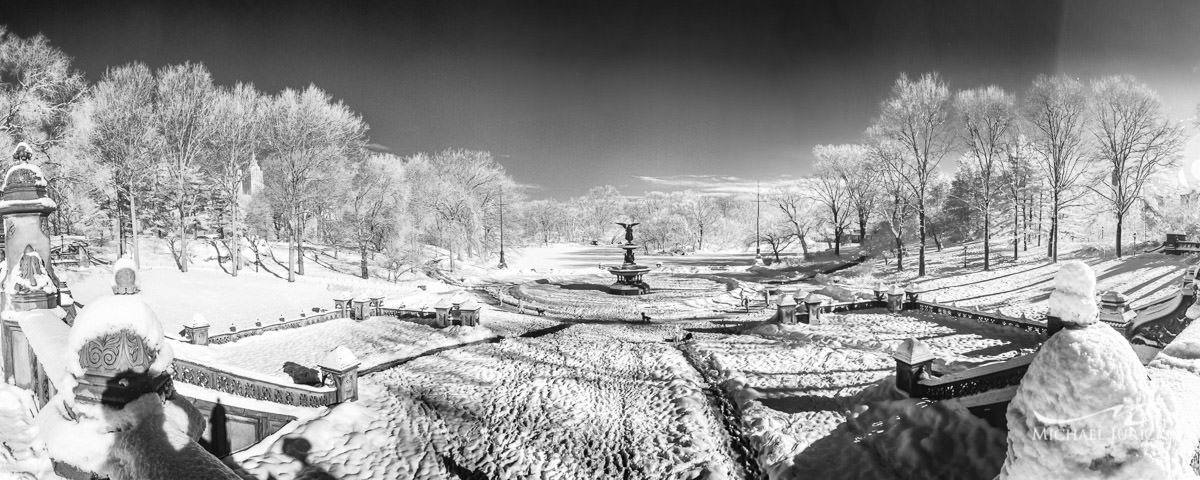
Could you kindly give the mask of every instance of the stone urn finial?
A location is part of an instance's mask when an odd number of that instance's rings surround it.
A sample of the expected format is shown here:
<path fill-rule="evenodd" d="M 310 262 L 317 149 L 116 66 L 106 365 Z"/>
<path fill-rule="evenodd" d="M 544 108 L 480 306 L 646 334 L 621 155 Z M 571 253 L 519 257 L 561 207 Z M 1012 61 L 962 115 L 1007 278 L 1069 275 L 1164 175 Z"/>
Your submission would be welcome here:
<path fill-rule="evenodd" d="M 27 163 L 31 161 L 32 155 L 32 149 L 26 142 L 20 142 L 15 148 L 12 157 L 17 163 Z"/>
<path fill-rule="evenodd" d="M 114 295 L 130 295 L 140 293 L 137 276 L 137 270 L 136 266 L 132 260 L 126 257 L 118 260 L 114 266 L 114 282 L 112 287 Z"/>

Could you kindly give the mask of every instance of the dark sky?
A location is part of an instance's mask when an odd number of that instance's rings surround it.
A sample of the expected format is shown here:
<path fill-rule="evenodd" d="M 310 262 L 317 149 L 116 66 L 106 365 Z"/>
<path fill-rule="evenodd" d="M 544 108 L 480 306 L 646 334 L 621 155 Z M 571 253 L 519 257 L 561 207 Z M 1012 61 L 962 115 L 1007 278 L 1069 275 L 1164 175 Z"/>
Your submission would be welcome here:
<path fill-rule="evenodd" d="M 1160 91 L 1178 119 L 1193 113 L 1200 94 L 1200 2 L 1153 2 L 1153 10 L 1135 3 L 1024 1 L 864 2 L 642 1 L 436 2 L 176 2 L 172 3 L 3 1 L 0 21 L 22 36 L 40 32 L 76 59 L 76 65 L 94 80 L 109 66 L 137 60 L 156 66 L 188 60 L 205 62 L 220 84 L 248 81 L 269 92 L 315 83 L 365 115 L 372 139 L 402 154 L 452 146 L 491 150 L 520 182 L 539 186 L 532 196 L 572 197 L 592 185 L 612 183 L 627 192 L 807 174 L 813 144 L 856 141 L 898 73 L 938 70 L 955 89 L 994 83 L 1021 92 L 1036 74 L 1062 71 L 1083 76 L 1117 72 L 1134 73 Z"/>

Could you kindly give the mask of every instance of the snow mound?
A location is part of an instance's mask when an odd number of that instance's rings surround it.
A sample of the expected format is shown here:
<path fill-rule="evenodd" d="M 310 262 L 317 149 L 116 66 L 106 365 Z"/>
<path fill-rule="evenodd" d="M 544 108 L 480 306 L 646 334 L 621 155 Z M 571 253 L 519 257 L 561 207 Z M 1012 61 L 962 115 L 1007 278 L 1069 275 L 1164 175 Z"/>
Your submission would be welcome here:
<path fill-rule="evenodd" d="M 40 479 L 59 478 L 52 474 L 52 465 L 44 443 L 39 437 L 39 431 L 35 422 L 35 404 L 31 392 L 5 383 L 0 383 L 0 444 L 5 448 L 0 448 L 0 478 L 36 478 Z"/>
<path fill-rule="evenodd" d="M 330 351 L 319 364 L 322 367 L 338 371 L 343 371 L 361 364 L 359 360 L 349 348 L 341 344 Z"/>
<path fill-rule="evenodd" d="M 1095 294 L 1096 286 L 1096 279 L 1095 274 L 1091 267 L 1080 261 L 1071 261 L 1063 264 L 1055 277 L 1055 290 L 1051 293 L 1048 304 L 1048 315 L 1060 318 L 1065 326 L 1079 326 L 1092 324 L 1097 321 L 1098 311 Z"/>
<path fill-rule="evenodd" d="M 1190 473 L 1191 446 L 1179 445 L 1168 405 L 1150 381 L 1147 372 L 1125 339 L 1109 326 L 1099 323 L 1071 329 L 1064 329 L 1047 340 L 1026 373 L 1007 411 L 1009 452 L 1000 479 L 1053 478 L 1094 479 L 1180 478 Z M 1072 291 L 1077 294 L 1086 292 L 1086 281 L 1082 287 Z"/>
<path fill-rule="evenodd" d="M 149 373 L 156 375 L 165 371 L 174 359 L 170 346 L 163 341 L 164 336 L 162 327 L 155 314 L 139 295 L 114 295 L 97 299 L 84 308 L 74 322 L 66 347 L 66 369 L 76 376 L 82 376 L 83 372 L 79 360 L 80 351 L 88 341 L 97 338 L 123 330 L 129 330 L 143 338 L 148 349 L 158 351 L 158 355 L 149 368 Z"/>

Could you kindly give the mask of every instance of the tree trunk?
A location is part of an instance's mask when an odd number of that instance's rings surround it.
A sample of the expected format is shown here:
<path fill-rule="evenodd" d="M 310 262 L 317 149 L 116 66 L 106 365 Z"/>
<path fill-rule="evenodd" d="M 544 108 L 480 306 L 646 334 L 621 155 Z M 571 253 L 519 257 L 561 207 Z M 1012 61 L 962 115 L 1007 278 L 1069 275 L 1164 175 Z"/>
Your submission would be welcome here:
<path fill-rule="evenodd" d="M 926 246 L 926 214 L 924 206 L 923 192 L 921 192 L 921 198 L 918 199 L 919 221 L 919 252 L 918 277 L 923 277 L 926 273 L 926 256 L 925 252 Z"/>
<path fill-rule="evenodd" d="M 1013 248 L 1014 262 L 1018 261 L 1019 249 L 1018 251 L 1019 241 L 1019 235 L 1018 228 L 1020 224 L 1017 208 L 1014 208 L 1014 222 L 1012 234 Z"/>
<path fill-rule="evenodd" d="M 296 282 L 295 274 L 296 254 L 297 250 L 296 246 L 297 242 L 296 224 L 298 223 L 298 214 L 295 207 L 293 207 L 292 218 L 293 216 L 293 225 L 289 236 L 288 275 L 288 282 Z"/>
<path fill-rule="evenodd" d="M 897 266 L 897 271 L 903 271 L 904 246 L 900 235 L 898 233 L 895 237 Z"/>
<path fill-rule="evenodd" d="M 1043 220 L 1043 212 L 1044 208 L 1042 198 L 1042 193 L 1039 192 L 1037 210 L 1038 208 L 1038 222 L 1037 245 L 1039 248 L 1042 244 Z"/>
<path fill-rule="evenodd" d="M 360 242 L 360 264 L 361 276 L 364 280 L 369 278 L 368 264 L 367 257 L 367 247 L 365 242 Z"/>
<path fill-rule="evenodd" d="M 124 257 L 128 252 L 126 243 L 127 239 L 124 227 L 124 220 L 120 206 L 120 202 L 118 200 L 118 206 L 116 209 L 116 222 L 119 227 L 118 230 L 118 258 Z M 118 197 L 120 197 L 121 193 L 118 189 Z"/>
<path fill-rule="evenodd" d="M 990 271 L 990 222 L 989 207 L 985 201 L 983 220 L 984 225 L 983 262 L 984 271 Z"/>
<path fill-rule="evenodd" d="M 834 236 L 834 244 L 835 256 L 840 256 L 840 248 L 842 232 L 840 228 L 835 227 Z"/>
<path fill-rule="evenodd" d="M 237 196 L 235 193 L 231 207 L 232 209 L 233 231 L 233 248 L 230 249 L 230 255 L 232 263 L 232 276 L 237 277 L 239 272 L 241 256 L 241 233 L 239 228 L 237 227 L 239 223 L 237 219 Z"/>
<path fill-rule="evenodd" d="M 1059 231 L 1059 192 L 1054 192 L 1052 195 L 1051 228 L 1047 244 L 1049 251 L 1048 255 L 1053 263 L 1057 263 L 1058 259 Z"/>
<path fill-rule="evenodd" d="M 1122 243 L 1123 221 L 1123 215 L 1117 212 L 1116 217 L 1116 255 L 1118 259 L 1122 257 Z"/>
<path fill-rule="evenodd" d="M 866 235 L 866 225 L 867 221 L 866 217 L 860 216 L 858 223 L 860 236 L 859 243 L 861 247 L 861 245 L 865 245 Z M 860 246 L 860 248 L 860 254 L 862 250 Z"/>
<path fill-rule="evenodd" d="M 297 275 L 305 275 L 305 267 L 306 263 L 304 255 L 303 244 L 303 239 L 305 220 L 303 212 L 299 212 L 297 216 L 298 219 L 296 231 L 297 239 Z"/>
<path fill-rule="evenodd" d="M 180 268 L 182 272 L 188 272 L 188 249 L 186 233 L 186 213 L 185 209 L 186 193 L 186 183 L 184 177 L 181 163 L 180 167 L 179 188 L 180 201 L 179 206 L 179 214 L 180 224 L 179 228 L 180 240 Z"/>
<path fill-rule="evenodd" d="M 809 250 L 808 245 L 806 239 L 806 235 L 800 235 L 799 238 L 801 244 L 803 257 L 805 260 L 809 259 Z"/>

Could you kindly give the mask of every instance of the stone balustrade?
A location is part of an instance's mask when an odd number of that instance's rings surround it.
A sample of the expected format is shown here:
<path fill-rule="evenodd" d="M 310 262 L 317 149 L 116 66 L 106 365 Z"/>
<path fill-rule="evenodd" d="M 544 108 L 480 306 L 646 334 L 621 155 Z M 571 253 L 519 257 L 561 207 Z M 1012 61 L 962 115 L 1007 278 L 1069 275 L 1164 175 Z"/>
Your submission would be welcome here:
<path fill-rule="evenodd" d="M 289 385 L 274 383 L 267 380 L 225 371 L 220 369 L 185 360 L 176 359 L 173 380 L 233 395 L 259 400 L 300 407 L 324 407 L 338 403 L 338 389 L 326 386 L 314 387 L 293 384 Z"/>

